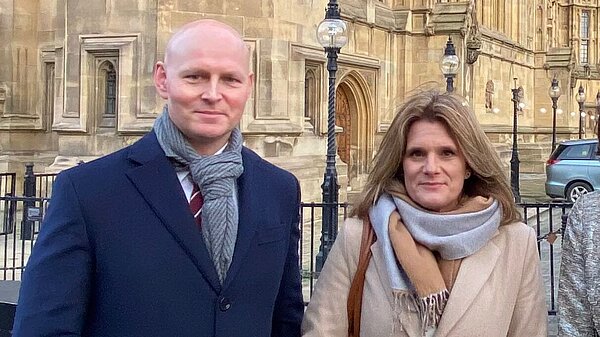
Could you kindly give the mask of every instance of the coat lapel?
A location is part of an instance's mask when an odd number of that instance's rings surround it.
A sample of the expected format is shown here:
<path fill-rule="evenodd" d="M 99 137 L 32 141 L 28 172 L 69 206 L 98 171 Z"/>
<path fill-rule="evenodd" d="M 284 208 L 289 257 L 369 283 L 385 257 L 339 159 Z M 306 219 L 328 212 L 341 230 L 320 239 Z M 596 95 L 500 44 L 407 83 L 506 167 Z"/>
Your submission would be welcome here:
<path fill-rule="evenodd" d="M 239 222 L 238 223 L 238 232 L 232 261 L 222 288 L 226 289 L 231 284 L 239 270 L 254 240 L 258 226 L 257 220 L 253 213 L 254 208 L 253 204 L 255 201 L 252 195 L 253 188 L 259 188 L 259 182 L 256 176 L 256 170 L 255 163 L 246 153 L 246 149 L 242 149 L 242 155 L 244 170 L 243 174 L 238 178 L 237 185 Z"/>
<path fill-rule="evenodd" d="M 385 260 L 381 246 L 381 242 L 378 240 L 372 245 L 370 249 L 372 253 L 372 260 L 375 264 L 376 269 L 379 279 L 385 290 L 384 290 L 391 309 L 394 305 L 394 300 L 392 294 L 392 290 L 389 274 L 386 267 Z"/>
<path fill-rule="evenodd" d="M 384 257 L 383 250 L 381 247 L 381 241 L 378 240 L 371 246 L 372 260 L 375 264 L 376 269 L 382 289 L 388 301 L 389 307 L 391 311 L 394 309 L 394 300 L 392 288 Z M 405 321 L 401 320 L 403 336 L 405 335 L 411 337 L 421 337 L 419 330 L 420 325 L 417 317 L 414 317 L 414 320 L 408 319 Z M 401 310 L 407 310 L 404 306 Z M 407 314 L 408 317 L 411 317 L 411 314 Z"/>
<path fill-rule="evenodd" d="M 180 183 L 173 167 L 162 151 L 154 133 L 149 133 L 130 148 L 129 159 L 140 165 L 131 169 L 126 174 L 144 199 L 148 203 L 162 223 L 203 275 L 216 293 L 220 293 L 221 288 L 215 268 L 200 232 L 197 228 L 189 210 L 187 201 L 182 191 Z"/>
<path fill-rule="evenodd" d="M 460 269 L 453 287 L 452 291 L 437 329 L 436 336 L 447 336 L 469 308 L 490 276 L 500 255 L 500 249 L 490 240 L 487 244 L 476 253 L 464 259 L 461 263 Z"/>

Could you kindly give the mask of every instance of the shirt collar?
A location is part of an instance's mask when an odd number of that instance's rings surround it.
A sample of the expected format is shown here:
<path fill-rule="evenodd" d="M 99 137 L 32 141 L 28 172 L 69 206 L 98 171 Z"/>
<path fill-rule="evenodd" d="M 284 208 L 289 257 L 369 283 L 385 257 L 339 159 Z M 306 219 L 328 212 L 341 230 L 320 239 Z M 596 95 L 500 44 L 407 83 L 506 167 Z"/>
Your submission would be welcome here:
<path fill-rule="evenodd" d="M 191 174 L 188 168 L 189 167 L 180 167 L 179 170 L 176 166 L 176 172 L 180 183 L 181 183 L 186 179 L 190 178 L 191 180 Z M 212 155 L 217 155 L 223 153 L 228 144 L 227 142 L 222 148 L 221 148 L 214 154 Z"/>

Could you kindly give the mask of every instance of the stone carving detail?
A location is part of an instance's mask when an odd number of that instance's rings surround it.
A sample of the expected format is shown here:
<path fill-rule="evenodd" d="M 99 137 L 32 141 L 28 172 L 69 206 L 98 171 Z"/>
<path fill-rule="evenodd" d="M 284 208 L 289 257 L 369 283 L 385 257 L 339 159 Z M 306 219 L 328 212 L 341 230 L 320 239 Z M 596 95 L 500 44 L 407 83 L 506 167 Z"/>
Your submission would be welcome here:
<path fill-rule="evenodd" d="M 520 85 L 517 92 L 518 102 L 520 103 L 524 101 L 524 88 L 521 86 Z"/>
<path fill-rule="evenodd" d="M 517 90 L 517 104 L 524 103 L 525 101 L 524 92 L 524 88 L 521 86 L 519 86 Z M 523 109 L 519 106 L 518 108 L 518 112 L 521 113 L 523 113 Z"/>
<path fill-rule="evenodd" d="M 5 112 L 5 104 L 7 96 L 7 91 L 8 91 L 5 84 L 0 84 L 0 115 L 3 115 Z"/>
<path fill-rule="evenodd" d="M 485 103 L 486 111 L 491 112 L 493 108 L 493 97 L 495 89 L 494 87 L 494 83 L 492 80 L 488 80 L 486 84 L 485 91 Z"/>
<path fill-rule="evenodd" d="M 375 92 L 377 91 L 376 86 L 376 75 L 374 71 L 370 69 L 371 70 L 360 70 L 359 73 L 363 77 L 366 82 L 366 84 L 371 93 Z"/>
<path fill-rule="evenodd" d="M 424 32 L 426 36 L 434 36 L 435 34 L 435 30 L 433 25 L 431 24 L 427 24 L 425 27 Z"/>
<path fill-rule="evenodd" d="M 467 9 L 465 24 L 464 28 L 466 31 L 466 36 L 467 40 L 466 45 L 467 46 L 466 61 L 469 64 L 473 64 L 477 61 L 482 45 L 481 34 L 479 30 L 479 25 L 477 19 L 477 11 L 475 1 L 471 0 Z"/>
<path fill-rule="evenodd" d="M 424 32 L 426 36 L 434 36 L 435 34 L 435 30 L 432 22 L 431 21 L 431 17 L 432 13 L 430 12 L 425 15 L 425 19 Z"/>
<path fill-rule="evenodd" d="M 479 55 L 480 55 L 481 42 L 478 37 L 478 39 L 472 38 L 474 39 L 470 39 L 467 41 L 467 45 L 466 62 L 469 64 L 474 64 L 477 60 Z"/>
<path fill-rule="evenodd" d="M 295 138 L 284 137 L 274 136 L 267 136 L 264 140 L 264 152 L 265 157 L 281 157 L 292 156 L 293 151 L 295 143 Z"/>

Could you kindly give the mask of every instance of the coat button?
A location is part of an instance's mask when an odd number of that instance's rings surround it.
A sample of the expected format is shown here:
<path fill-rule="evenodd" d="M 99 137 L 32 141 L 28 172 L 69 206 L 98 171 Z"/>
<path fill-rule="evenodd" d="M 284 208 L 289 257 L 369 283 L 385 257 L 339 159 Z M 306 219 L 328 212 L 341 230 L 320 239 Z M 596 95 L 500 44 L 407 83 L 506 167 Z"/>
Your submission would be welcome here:
<path fill-rule="evenodd" d="M 219 307 L 221 311 L 226 311 L 230 309 L 231 305 L 231 304 L 230 300 L 226 297 L 222 297 L 219 301 Z"/>

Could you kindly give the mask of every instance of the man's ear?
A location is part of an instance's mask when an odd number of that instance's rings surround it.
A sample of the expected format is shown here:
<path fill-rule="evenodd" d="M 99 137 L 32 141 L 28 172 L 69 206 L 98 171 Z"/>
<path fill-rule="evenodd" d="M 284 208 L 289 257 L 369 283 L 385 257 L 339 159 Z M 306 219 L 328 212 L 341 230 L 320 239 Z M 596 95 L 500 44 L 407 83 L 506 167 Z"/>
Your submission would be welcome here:
<path fill-rule="evenodd" d="M 168 99 L 167 80 L 167 76 L 165 64 L 160 61 L 155 64 L 153 78 L 156 90 L 160 97 L 164 99 Z"/>

